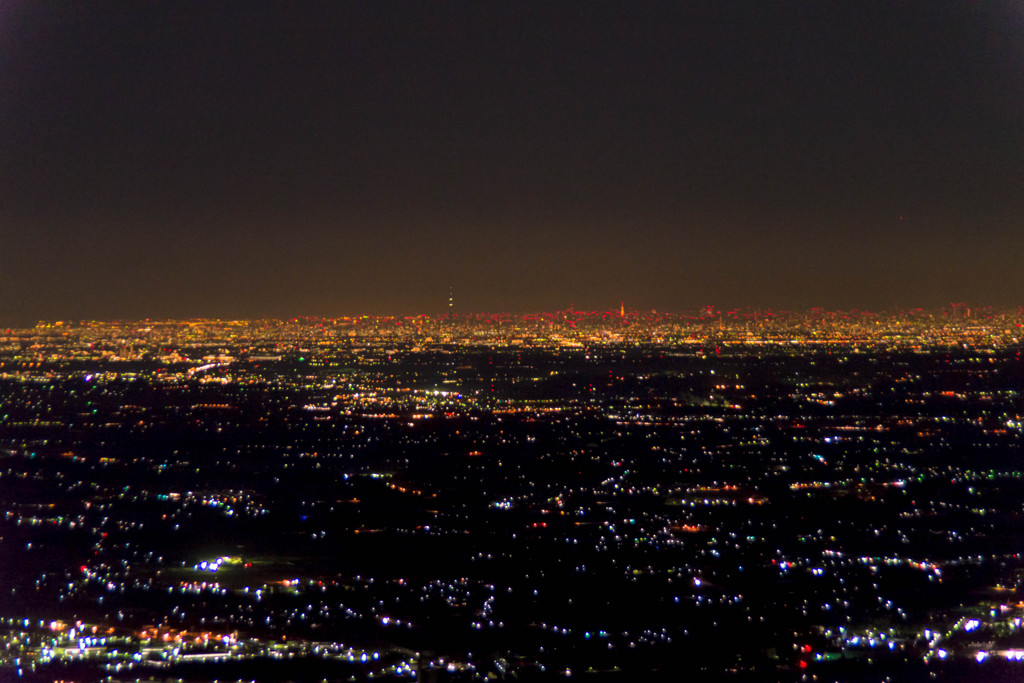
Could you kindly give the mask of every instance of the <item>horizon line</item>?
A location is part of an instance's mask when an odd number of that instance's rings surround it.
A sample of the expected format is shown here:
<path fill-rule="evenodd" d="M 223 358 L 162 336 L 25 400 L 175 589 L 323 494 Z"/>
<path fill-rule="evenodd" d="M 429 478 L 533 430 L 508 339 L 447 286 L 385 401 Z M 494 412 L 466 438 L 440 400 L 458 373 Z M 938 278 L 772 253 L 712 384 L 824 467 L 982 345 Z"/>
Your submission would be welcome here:
<path fill-rule="evenodd" d="M 303 320 L 318 320 L 322 321 L 356 319 L 401 320 L 425 319 L 429 320 L 468 319 L 492 317 L 522 317 L 568 315 L 590 316 L 595 315 L 622 317 L 651 314 L 661 316 L 724 316 L 757 314 L 786 315 L 830 314 L 849 314 L 887 316 L 914 313 L 948 313 L 962 311 L 967 317 L 976 312 L 1003 314 L 1024 311 L 1024 304 L 1014 306 L 981 304 L 972 306 L 958 301 L 940 306 L 889 307 L 877 309 L 857 308 L 828 308 L 821 306 L 802 308 L 736 307 L 725 309 L 711 305 L 685 309 L 644 309 L 622 306 L 606 309 L 578 309 L 571 306 L 566 309 L 522 311 L 485 311 L 401 314 L 395 313 L 354 313 L 334 315 L 306 314 L 283 316 L 194 316 L 82 318 L 77 317 L 41 318 L 26 326 L 0 322 L 0 326 L 10 329 L 28 329 L 42 325 L 58 325 L 132 323 L 206 322 L 287 322 Z"/>

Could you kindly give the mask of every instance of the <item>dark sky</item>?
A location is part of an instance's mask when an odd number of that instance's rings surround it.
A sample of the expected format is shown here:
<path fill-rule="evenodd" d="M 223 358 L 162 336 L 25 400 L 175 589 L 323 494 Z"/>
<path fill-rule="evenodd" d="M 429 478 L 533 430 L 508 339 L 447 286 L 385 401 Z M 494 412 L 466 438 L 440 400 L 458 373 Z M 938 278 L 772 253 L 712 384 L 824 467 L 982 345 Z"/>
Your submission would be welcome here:
<path fill-rule="evenodd" d="M 46 3 L 6 0 L 0 6 L 0 321 L 19 323 L 52 318 L 237 317 L 442 312 L 452 286 L 461 311 L 538 311 L 569 307 L 683 310 L 704 306 L 867 308 L 938 306 L 952 301 L 1017 306 L 1024 289 L 1024 13 L 1018 2 L 708 0 L 704 2 L 131 2 Z"/>

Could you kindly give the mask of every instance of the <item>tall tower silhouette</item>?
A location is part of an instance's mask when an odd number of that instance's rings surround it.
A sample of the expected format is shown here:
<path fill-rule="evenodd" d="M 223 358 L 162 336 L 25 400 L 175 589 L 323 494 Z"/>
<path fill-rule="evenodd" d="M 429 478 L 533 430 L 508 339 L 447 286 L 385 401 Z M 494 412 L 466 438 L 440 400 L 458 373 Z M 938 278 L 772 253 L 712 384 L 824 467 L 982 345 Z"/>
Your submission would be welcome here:
<path fill-rule="evenodd" d="M 454 316 L 454 301 L 453 290 L 451 286 L 449 289 L 449 293 L 448 308 L 449 316 Z"/>

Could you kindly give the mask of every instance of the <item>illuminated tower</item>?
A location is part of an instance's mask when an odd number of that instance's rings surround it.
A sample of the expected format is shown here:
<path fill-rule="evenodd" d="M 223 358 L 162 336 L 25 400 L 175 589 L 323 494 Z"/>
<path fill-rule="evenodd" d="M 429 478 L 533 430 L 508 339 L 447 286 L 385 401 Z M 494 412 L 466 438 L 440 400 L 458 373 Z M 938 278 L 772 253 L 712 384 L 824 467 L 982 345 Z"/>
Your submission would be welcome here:
<path fill-rule="evenodd" d="M 453 290 L 450 286 L 449 294 L 448 307 L 449 315 L 450 317 L 454 315 L 454 301 Z"/>

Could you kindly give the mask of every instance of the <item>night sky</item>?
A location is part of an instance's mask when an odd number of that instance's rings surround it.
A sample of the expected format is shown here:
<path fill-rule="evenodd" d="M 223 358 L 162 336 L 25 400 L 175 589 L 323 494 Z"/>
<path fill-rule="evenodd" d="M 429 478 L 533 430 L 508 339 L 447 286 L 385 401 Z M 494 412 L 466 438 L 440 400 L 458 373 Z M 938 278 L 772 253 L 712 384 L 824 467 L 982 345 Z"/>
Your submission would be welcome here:
<path fill-rule="evenodd" d="M 478 2 L 4 2 L 0 3 L 0 322 L 23 325 L 41 319 L 208 317 L 442 313 L 452 286 L 460 312 L 619 308 L 686 310 L 704 306 L 851 309 L 939 306 L 953 301 L 1017 307 L 1024 292 L 1024 14 L 1020 2 L 882 1 Z"/>

